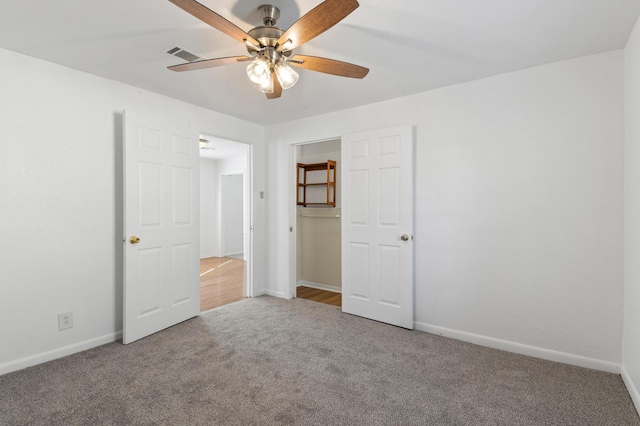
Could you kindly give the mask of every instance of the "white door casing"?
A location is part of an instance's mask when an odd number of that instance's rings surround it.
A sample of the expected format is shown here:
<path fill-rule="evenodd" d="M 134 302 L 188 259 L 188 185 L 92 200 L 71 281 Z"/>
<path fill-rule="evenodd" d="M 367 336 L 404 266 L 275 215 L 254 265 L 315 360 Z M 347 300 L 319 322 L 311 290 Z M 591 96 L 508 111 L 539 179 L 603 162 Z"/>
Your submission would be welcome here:
<path fill-rule="evenodd" d="M 193 130 L 126 111 L 124 117 L 124 294 L 123 344 L 129 343 L 198 315 L 199 309 L 199 168 L 198 133 Z M 134 236 L 139 238 L 139 242 L 134 244 L 129 239 Z"/>
<path fill-rule="evenodd" d="M 414 292 L 413 239 L 413 142 L 411 125 L 407 125 L 344 136 L 342 140 L 342 294 L 342 308 L 344 312 L 391 324 L 409 329 L 413 329 L 413 296 Z"/>

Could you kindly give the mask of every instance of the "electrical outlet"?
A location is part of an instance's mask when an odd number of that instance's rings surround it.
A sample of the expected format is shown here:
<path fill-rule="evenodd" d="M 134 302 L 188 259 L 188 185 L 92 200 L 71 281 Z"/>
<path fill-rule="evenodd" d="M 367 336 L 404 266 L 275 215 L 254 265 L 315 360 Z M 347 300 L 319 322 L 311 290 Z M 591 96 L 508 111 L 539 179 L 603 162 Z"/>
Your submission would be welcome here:
<path fill-rule="evenodd" d="M 71 312 L 67 312 L 58 315 L 59 330 L 63 330 L 65 329 L 72 328 L 73 326 L 73 313 Z"/>

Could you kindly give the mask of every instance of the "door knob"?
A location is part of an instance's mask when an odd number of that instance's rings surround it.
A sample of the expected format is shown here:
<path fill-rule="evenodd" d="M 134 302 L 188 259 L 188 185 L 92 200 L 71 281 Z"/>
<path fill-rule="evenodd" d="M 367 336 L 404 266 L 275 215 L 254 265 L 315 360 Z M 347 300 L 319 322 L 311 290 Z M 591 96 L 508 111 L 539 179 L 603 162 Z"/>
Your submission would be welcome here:
<path fill-rule="evenodd" d="M 409 240 L 409 236 L 406 234 L 404 234 L 399 238 L 403 241 L 407 241 Z"/>
<path fill-rule="evenodd" d="M 139 238 L 136 236 L 131 236 L 129 240 L 130 243 L 132 244 L 136 244 L 140 242 L 140 238 Z"/>

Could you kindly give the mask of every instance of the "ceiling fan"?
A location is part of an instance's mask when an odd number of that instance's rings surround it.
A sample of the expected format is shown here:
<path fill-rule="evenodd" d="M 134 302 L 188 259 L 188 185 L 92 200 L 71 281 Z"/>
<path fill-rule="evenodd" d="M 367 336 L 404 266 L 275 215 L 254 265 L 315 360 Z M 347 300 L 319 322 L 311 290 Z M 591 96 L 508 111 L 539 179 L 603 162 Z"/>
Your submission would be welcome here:
<path fill-rule="evenodd" d="M 173 71 L 188 71 L 250 61 L 247 70 L 248 77 L 257 89 L 265 93 L 268 99 L 280 98 L 283 89 L 291 88 L 298 81 L 298 75 L 290 65 L 310 70 L 334 75 L 362 79 L 368 74 L 368 69 L 357 65 L 326 58 L 294 54 L 293 50 L 327 30 L 342 20 L 359 6 L 358 0 L 326 0 L 296 21 L 290 28 L 285 31 L 275 26 L 280 14 L 279 9 L 272 5 L 263 5 L 258 7 L 258 14 L 265 25 L 256 27 L 246 32 L 205 6 L 194 0 L 168 0 L 172 3 L 199 19 L 242 43 L 246 46 L 249 55 L 218 58 L 196 61 L 167 67 Z"/>

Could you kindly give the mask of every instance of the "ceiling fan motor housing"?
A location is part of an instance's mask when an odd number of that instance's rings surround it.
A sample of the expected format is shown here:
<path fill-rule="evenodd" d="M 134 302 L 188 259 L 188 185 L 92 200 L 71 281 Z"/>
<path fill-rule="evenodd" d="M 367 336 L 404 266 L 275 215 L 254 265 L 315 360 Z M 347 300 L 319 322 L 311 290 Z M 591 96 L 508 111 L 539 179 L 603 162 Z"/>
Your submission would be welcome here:
<path fill-rule="evenodd" d="M 277 42 L 284 32 L 282 29 L 272 26 L 259 26 L 248 31 L 248 34 L 260 43 L 260 49 L 256 49 L 251 45 L 247 44 L 247 51 L 253 56 L 262 54 L 266 50 L 274 50 L 274 53 L 278 53 L 279 57 L 283 56 L 288 57 L 292 55 L 292 50 L 284 50 L 280 52 L 275 52 Z"/>
<path fill-rule="evenodd" d="M 276 27 L 270 26 L 260 26 L 252 29 L 247 33 L 255 39 L 260 42 L 261 46 L 268 47 L 275 47 L 278 40 L 284 31 Z"/>
<path fill-rule="evenodd" d="M 258 7 L 258 14 L 265 26 L 275 26 L 276 23 L 280 16 L 280 10 L 275 6 L 266 4 Z"/>

